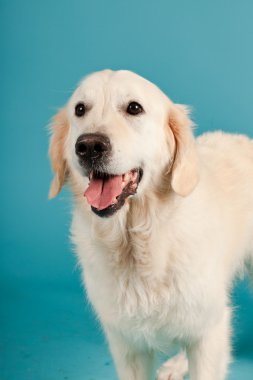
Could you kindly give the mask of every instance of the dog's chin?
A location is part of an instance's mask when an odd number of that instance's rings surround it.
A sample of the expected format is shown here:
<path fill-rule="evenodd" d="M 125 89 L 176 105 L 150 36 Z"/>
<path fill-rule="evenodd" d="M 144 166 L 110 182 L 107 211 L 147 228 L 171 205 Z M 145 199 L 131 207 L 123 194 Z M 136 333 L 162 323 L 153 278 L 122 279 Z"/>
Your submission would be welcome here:
<path fill-rule="evenodd" d="M 140 167 L 136 169 L 133 169 L 122 175 L 113 175 L 105 172 L 95 171 L 96 170 L 91 171 L 89 175 L 90 183 L 84 194 L 91 207 L 91 209 L 98 217 L 110 217 L 117 213 L 125 204 L 127 199 L 137 193 L 138 187 L 143 175 L 143 171 Z"/>
<path fill-rule="evenodd" d="M 124 206 L 125 202 L 125 200 L 120 201 L 118 200 L 119 201 L 115 204 L 113 204 L 104 209 L 100 210 L 92 206 L 91 205 L 91 209 L 97 216 L 104 217 L 108 217 L 112 216 Z"/>

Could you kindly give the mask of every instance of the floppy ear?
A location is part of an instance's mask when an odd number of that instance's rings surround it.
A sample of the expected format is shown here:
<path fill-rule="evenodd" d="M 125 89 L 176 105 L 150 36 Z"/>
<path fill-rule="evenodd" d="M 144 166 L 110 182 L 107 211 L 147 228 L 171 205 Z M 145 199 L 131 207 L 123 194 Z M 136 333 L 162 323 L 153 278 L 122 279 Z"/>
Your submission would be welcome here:
<path fill-rule="evenodd" d="M 51 126 L 52 135 L 50 143 L 49 154 L 51 161 L 52 168 L 55 175 L 50 187 L 49 196 L 50 199 L 56 196 L 60 191 L 65 181 L 67 174 L 67 165 L 64 152 L 65 143 L 69 128 L 69 124 L 67 118 L 66 109 L 61 109 L 56 115 L 53 119 L 53 122 Z"/>
<path fill-rule="evenodd" d="M 172 174 L 171 185 L 173 190 L 179 195 L 184 197 L 191 193 L 197 184 L 199 179 L 198 166 L 198 158 L 195 144 L 195 140 L 192 131 L 192 126 L 193 124 L 188 115 L 189 111 L 186 106 L 176 104 L 172 104 L 172 109 L 170 110 L 169 121 L 169 127 L 174 135 L 175 143 L 175 155 L 172 170 Z"/>

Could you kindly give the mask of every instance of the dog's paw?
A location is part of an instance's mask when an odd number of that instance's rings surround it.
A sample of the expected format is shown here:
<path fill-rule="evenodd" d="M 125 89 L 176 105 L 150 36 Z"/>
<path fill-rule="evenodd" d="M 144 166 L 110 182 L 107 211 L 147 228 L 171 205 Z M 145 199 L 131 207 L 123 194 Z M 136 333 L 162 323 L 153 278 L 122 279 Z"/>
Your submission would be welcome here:
<path fill-rule="evenodd" d="M 188 363 L 186 358 L 184 354 L 182 353 L 170 359 L 163 364 L 161 368 L 158 369 L 156 379 L 159 380 L 183 380 L 184 376 L 187 374 L 188 370 Z"/>

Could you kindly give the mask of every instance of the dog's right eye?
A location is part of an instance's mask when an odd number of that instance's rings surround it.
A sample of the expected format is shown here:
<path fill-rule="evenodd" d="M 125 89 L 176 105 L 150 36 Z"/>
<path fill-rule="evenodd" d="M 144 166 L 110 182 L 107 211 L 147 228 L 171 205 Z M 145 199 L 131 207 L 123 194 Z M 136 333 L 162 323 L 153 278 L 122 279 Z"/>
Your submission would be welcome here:
<path fill-rule="evenodd" d="M 79 103 L 75 106 L 75 115 L 78 117 L 82 117 L 85 113 L 86 109 L 84 103 L 81 102 Z"/>
<path fill-rule="evenodd" d="M 134 101 L 132 102 L 130 102 L 128 106 L 126 111 L 127 111 L 128 114 L 133 115 L 137 115 L 143 112 L 144 111 L 142 106 L 138 103 Z"/>

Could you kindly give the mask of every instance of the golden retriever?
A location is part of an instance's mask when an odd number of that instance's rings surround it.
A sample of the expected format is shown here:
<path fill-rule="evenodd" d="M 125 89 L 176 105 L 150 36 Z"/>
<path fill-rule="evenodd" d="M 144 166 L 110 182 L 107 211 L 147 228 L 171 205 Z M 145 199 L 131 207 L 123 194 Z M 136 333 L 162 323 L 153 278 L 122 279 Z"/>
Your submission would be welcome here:
<path fill-rule="evenodd" d="M 66 181 L 74 194 L 74 207 L 71 233 L 82 269 L 84 281 L 88 296 L 104 329 L 120 380 L 145 380 L 153 378 L 155 352 L 169 352 L 170 348 L 180 347 L 181 352 L 163 365 L 156 375 L 159 380 L 181 380 L 188 371 L 191 380 L 224 380 L 230 358 L 230 302 L 229 295 L 233 280 L 246 264 L 252 272 L 253 262 L 253 142 L 247 136 L 227 134 L 221 132 L 209 133 L 195 139 L 187 107 L 173 103 L 163 92 L 150 82 L 132 72 L 106 70 L 92 74 L 83 80 L 74 92 L 66 106 L 53 118 L 50 154 L 55 175 L 50 190 L 50 197 L 56 196 Z"/>

